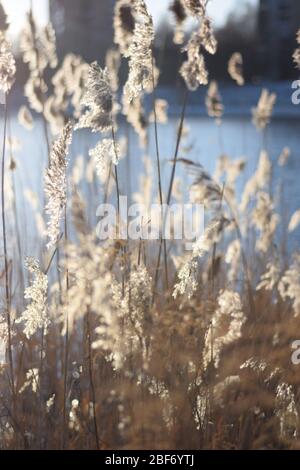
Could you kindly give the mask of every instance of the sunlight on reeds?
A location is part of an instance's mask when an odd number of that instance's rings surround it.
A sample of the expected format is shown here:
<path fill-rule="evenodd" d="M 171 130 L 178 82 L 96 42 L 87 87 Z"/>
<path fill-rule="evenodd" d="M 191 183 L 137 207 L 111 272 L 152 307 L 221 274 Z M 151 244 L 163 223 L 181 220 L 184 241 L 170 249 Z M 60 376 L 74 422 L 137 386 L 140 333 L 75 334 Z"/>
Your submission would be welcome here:
<path fill-rule="evenodd" d="M 206 16 L 206 0 L 174 0 L 171 9 L 176 20 L 174 41 L 183 52 L 178 72 L 182 79 L 183 106 L 174 143 L 174 154 L 168 156 L 171 167 L 170 185 L 164 185 L 161 176 L 161 126 L 167 122 L 168 103 L 159 96 L 159 68 L 153 53 L 154 29 L 152 18 L 143 0 L 117 0 L 113 22 L 115 47 L 107 53 L 105 69 L 96 62 L 89 64 L 71 52 L 58 64 L 55 33 L 51 24 L 40 29 L 31 10 L 19 39 L 23 60 L 28 66 L 29 76 L 23 93 L 28 102 L 18 110 L 18 120 L 28 133 L 42 130 L 46 160 L 40 195 L 28 187 L 19 189 L 31 207 L 30 230 L 23 231 L 15 202 L 14 165 L 10 156 L 9 99 L 17 67 L 8 41 L 6 15 L 0 3 L 0 88 L 5 98 L 2 138 L 2 216 L 0 354 L 0 449 L 232 449 L 299 448 L 299 372 L 291 360 L 291 346 L 300 327 L 300 255 L 281 248 L 278 238 L 282 204 L 275 196 L 272 187 L 272 173 L 275 165 L 282 169 L 290 157 L 287 146 L 276 163 L 270 159 L 265 138 L 277 96 L 264 89 L 256 107 L 252 108 L 253 122 L 262 137 L 262 146 L 255 170 L 240 192 L 236 189 L 246 166 L 246 156 L 235 161 L 223 153 L 217 161 L 215 175 L 210 175 L 202 165 L 189 159 L 182 147 L 186 126 L 186 107 L 190 93 L 208 84 L 206 103 L 208 115 L 214 118 L 222 142 L 224 105 L 216 81 L 210 81 L 204 54 L 216 54 L 217 44 L 211 21 Z M 126 180 L 132 200 L 143 202 L 148 208 L 152 202 L 167 203 L 184 198 L 176 172 L 180 165 L 193 179 L 188 192 L 191 202 L 204 204 L 208 220 L 203 236 L 195 240 L 189 252 L 185 248 L 185 240 L 163 240 L 162 235 L 155 241 L 117 239 L 102 241 L 96 237 L 93 210 L 102 202 L 115 201 L 120 226 L 120 165 L 134 165 L 126 138 L 120 134 L 120 120 L 124 118 L 140 138 L 140 159 L 144 161 L 145 173 L 140 175 L 140 188 L 134 192 Z M 71 140 L 83 128 L 97 134 L 97 145 L 88 144 L 85 155 L 78 155 Z M 237 52 L 229 60 L 228 73 L 237 87 L 244 86 L 243 57 Z M 300 227 L 300 214 L 298 209 L 283 230 L 286 237 Z M 37 260 L 24 250 L 25 236 L 34 238 L 40 256 Z M 128 77 L 123 88 L 118 79 L 121 60 L 128 62 Z M 190 35 L 182 26 L 189 15 L 196 19 L 197 27 Z M 155 148 L 148 145 L 151 128 L 155 137 Z M 152 110 L 144 106 L 147 94 L 152 100 Z M 299 50 L 294 53 L 294 61 L 300 69 Z M 44 126 L 35 129 L 39 120 Z"/>

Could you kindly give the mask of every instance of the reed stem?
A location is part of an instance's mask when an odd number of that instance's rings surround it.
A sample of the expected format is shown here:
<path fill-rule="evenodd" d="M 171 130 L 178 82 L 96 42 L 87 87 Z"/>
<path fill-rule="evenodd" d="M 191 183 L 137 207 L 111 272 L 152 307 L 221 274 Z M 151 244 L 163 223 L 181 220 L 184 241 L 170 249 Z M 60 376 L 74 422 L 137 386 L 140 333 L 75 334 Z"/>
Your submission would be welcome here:
<path fill-rule="evenodd" d="M 65 345 L 64 352 L 65 350 L 64 361 L 64 373 L 63 396 L 63 426 L 62 447 L 64 450 L 66 442 L 66 425 L 67 397 L 68 375 L 69 348 L 69 328 L 68 305 L 69 279 L 68 262 L 68 255 L 67 251 L 68 237 L 67 214 L 67 209 L 65 206 L 64 234 L 65 232 L 65 256 L 66 276 L 65 281 L 66 279 L 66 297 L 65 302 L 66 306 L 65 319 L 66 324 L 65 327 L 66 332 L 65 333 Z"/>
<path fill-rule="evenodd" d="M 96 395 L 94 379 L 93 370 L 92 346 L 91 337 L 90 314 L 90 311 L 88 307 L 86 319 L 87 329 L 88 354 L 88 360 L 89 374 L 91 393 L 91 397 L 93 412 L 93 420 L 95 435 L 96 446 L 97 450 L 100 450 L 100 444 L 98 426 L 96 412 Z"/>
<path fill-rule="evenodd" d="M 171 200 L 174 183 L 178 158 L 179 150 L 182 134 L 184 121 L 185 117 L 188 94 L 187 88 L 185 89 L 181 114 L 180 122 L 177 134 L 176 146 L 174 155 L 171 175 L 169 185 L 167 197 L 167 206 L 169 206 Z M 153 298 L 152 302 L 154 302 L 155 293 L 159 277 L 159 269 L 161 260 L 162 246 L 162 237 L 160 241 L 157 261 L 154 281 Z M 168 214 L 164 214 L 162 231 L 163 229 L 163 233 L 165 229 L 166 215 Z M 165 246 L 166 241 L 164 240 L 165 259 L 166 257 L 166 244 Z"/>
<path fill-rule="evenodd" d="M 156 158 L 158 181 L 158 188 L 159 200 L 161 208 L 161 222 L 160 237 L 159 258 L 159 262 L 161 255 L 161 246 L 163 242 L 164 256 L 164 268 L 165 274 L 166 290 L 169 287 L 168 276 L 167 251 L 166 246 L 166 241 L 163 235 L 163 227 L 164 213 L 163 204 L 162 183 L 160 161 L 160 157 L 158 135 L 157 117 L 156 106 L 156 95 L 155 91 L 154 68 L 154 59 L 152 53 L 152 75 L 153 97 L 153 102 L 154 124 L 155 138 Z M 155 278 L 158 279 L 158 274 L 160 261 L 156 268 Z M 155 287 L 157 283 L 156 280 Z"/>

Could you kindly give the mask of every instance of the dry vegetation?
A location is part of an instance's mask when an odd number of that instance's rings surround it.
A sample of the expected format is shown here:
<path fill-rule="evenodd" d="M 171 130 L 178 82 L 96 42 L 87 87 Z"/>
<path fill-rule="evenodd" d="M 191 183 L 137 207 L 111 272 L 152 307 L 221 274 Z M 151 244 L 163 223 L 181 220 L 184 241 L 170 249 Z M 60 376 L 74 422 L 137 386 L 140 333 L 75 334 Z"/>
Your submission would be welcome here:
<path fill-rule="evenodd" d="M 176 20 L 174 41 L 187 52 L 180 71 L 187 89 L 171 162 L 172 171 L 169 186 L 161 187 L 158 123 L 166 122 L 167 104 L 155 95 L 160 73 L 151 52 L 154 36 L 152 20 L 142 0 L 118 0 L 115 12 L 115 48 L 107 54 L 105 70 L 69 53 L 59 65 L 56 54 L 55 34 L 51 25 L 40 30 L 30 10 L 20 40 L 20 47 L 30 72 L 24 92 L 29 104 L 19 109 L 19 120 L 30 132 L 39 118 L 44 124 L 44 144 L 50 158 L 44 177 L 44 212 L 39 212 L 35 195 L 27 191 L 33 206 L 32 234 L 39 230 L 40 259 L 27 258 L 24 263 L 22 250 L 18 250 L 18 241 L 23 234 L 18 222 L 18 211 L 13 203 L 15 163 L 10 152 L 8 99 L 14 82 L 15 64 L 7 38 L 7 22 L 1 5 L 0 86 L 6 97 L 2 162 L 2 219 L 0 344 L 2 359 L 0 378 L 0 448 L 5 449 L 194 449 L 299 448 L 299 370 L 291 361 L 291 344 L 297 337 L 300 325 L 300 254 L 283 251 L 276 237 L 281 215 L 272 195 L 272 165 L 262 138 L 262 148 L 256 171 L 245 185 L 242 194 L 237 194 L 236 183 L 244 169 L 245 161 L 221 156 L 211 177 L 202 166 L 182 157 L 181 142 L 185 132 L 185 107 L 189 92 L 209 83 L 206 103 L 209 115 L 221 126 L 223 107 L 217 84 L 209 81 L 203 51 L 214 54 L 217 48 L 210 20 L 206 17 L 206 0 L 174 0 L 172 9 Z M 134 198 L 149 204 L 152 196 L 161 203 L 181 199 L 176 173 L 177 165 L 185 165 L 195 176 L 190 192 L 191 201 L 204 202 L 210 219 L 203 237 L 195 241 L 192 251 L 185 251 L 183 242 L 155 242 L 114 240 L 100 242 L 89 219 L 90 208 L 104 201 L 118 200 L 120 195 L 118 169 L 128 157 L 119 136 L 118 122 L 122 114 L 140 137 L 142 159 L 145 154 L 149 127 L 154 126 L 157 139 L 153 151 L 155 164 L 152 169 L 150 159 L 145 159 L 146 174 L 141 175 L 141 190 Z M 99 135 L 99 144 L 85 156 L 85 162 L 68 154 L 72 135 L 85 127 Z M 270 122 L 276 97 L 264 90 L 253 113 L 254 123 L 263 137 Z M 241 54 L 237 53 L 230 59 L 228 71 L 239 87 L 244 85 Z M 121 57 L 129 62 L 129 77 L 122 91 L 117 80 Z M 187 16 L 194 16 L 200 26 L 186 39 L 182 26 Z M 154 96 L 151 115 L 142 107 L 146 93 Z M 299 210 L 293 217 L 285 232 L 296 230 L 300 220 Z M 277 164 L 285 165 L 289 156 L 286 148 Z M 52 69 L 52 83 L 46 84 L 45 73 Z M 300 51 L 293 57 L 299 67 Z M 90 190 L 82 190 L 83 182 Z"/>

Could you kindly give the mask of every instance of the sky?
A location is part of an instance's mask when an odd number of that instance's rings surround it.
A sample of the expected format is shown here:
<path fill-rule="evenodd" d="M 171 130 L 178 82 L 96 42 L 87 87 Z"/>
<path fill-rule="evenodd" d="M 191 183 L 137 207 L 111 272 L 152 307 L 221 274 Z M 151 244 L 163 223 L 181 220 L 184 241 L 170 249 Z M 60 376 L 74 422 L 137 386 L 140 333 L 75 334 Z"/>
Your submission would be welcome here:
<path fill-rule="evenodd" d="M 2 0 L 3 5 L 9 17 L 11 25 L 11 34 L 16 35 L 22 27 L 24 20 L 25 12 L 28 11 L 30 4 L 30 0 Z M 258 0 L 210 0 L 208 10 L 209 14 L 214 21 L 216 25 L 222 24 L 225 20 L 228 14 L 243 2 L 247 1 L 252 4 L 257 4 Z M 155 24 L 159 24 L 162 17 L 167 11 L 170 0 L 145 0 L 153 16 Z M 49 12 L 48 5 L 48 0 L 32 0 L 35 17 L 41 25 L 47 22 Z"/>

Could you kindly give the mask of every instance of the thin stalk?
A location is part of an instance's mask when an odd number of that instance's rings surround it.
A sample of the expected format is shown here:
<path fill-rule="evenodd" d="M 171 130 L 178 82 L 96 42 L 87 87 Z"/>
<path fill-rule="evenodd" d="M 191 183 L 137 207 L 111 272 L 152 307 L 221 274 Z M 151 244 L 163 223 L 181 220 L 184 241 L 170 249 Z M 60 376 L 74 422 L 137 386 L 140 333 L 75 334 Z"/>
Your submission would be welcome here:
<path fill-rule="evenodd" d="M 91 343 L 90 319 L 90 311 L 88 307 L 86 319 L 87 329 L 88 354 L 88 360 L 89 374 L 91 393 L 91 398 L 93 410 L 93 419 L 95 435 L 96 446 L 97 450 L 100 450 L 100 444 L 98 427 L 96 413 L 96 396 L 94 379 L 93 372 L 92 348 Z"/>
<path fill-rule="evenodd" d="M 15 395 L 14 372 L 13 362 L 12 345 L 11 320 L 10 303 L 9 275 L 8 271 L 9 269 L 8 264 L 7 241 L 6 225 L 5 210 L 5 161 L 6 143 L 7 125 L 8 111 L 7 94 L 5 94 L 5 100 L 4 105 L 5 109 L 4 126 L 3 144 L 2 155 L 2 160 L 1 189 L 1 199 L 2 221 L 3 245 L 4 254 L 5 274 L 5 294 L 6 310 L 6 314 L 8 333 L 8 350 L 9 364 L 10 376 L 11 388 L 13 405 L 14 417 L 15 415 Z"/>

